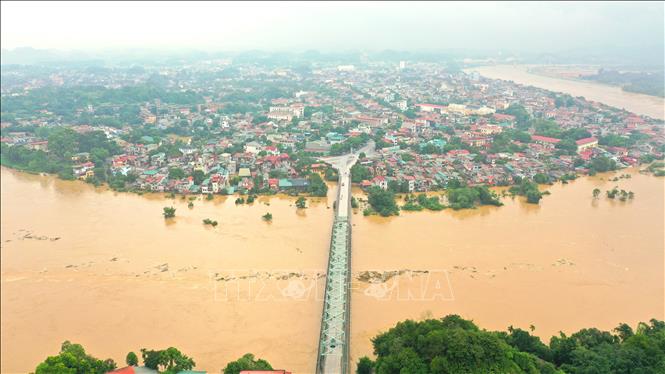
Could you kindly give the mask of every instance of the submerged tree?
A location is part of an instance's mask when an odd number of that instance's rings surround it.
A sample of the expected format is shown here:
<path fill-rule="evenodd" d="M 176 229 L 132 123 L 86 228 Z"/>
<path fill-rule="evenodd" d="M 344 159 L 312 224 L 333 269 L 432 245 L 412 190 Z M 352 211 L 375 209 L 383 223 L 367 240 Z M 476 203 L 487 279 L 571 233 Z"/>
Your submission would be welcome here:
<path fill-rule="evenodd" d="M 176 209 L 173 207 L 164 207 L 163 210 L 163 215 L 165 219 L 171 218 L 175 217 L 175 213 Z"/>

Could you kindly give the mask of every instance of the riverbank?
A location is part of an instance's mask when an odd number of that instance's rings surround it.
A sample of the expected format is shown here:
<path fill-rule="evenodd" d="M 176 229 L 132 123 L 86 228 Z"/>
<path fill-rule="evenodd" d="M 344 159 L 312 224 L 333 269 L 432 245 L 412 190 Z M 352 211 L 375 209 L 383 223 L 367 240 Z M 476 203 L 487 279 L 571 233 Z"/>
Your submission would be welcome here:
<path fill-rule="evenodd" d="M 470 68 L 464 71 L 475 71 L 488 78 L 514 81 L 516 83 L 532 86 L 552 91 L 565 93 L 575 96 L 582 96 L 588 100 L 595 101 L 614 107 L 661 120 L 665 119 L 665 99 L 659 97 L 623 91 L 620 87 L 605 85 L 593 82 L 556 78 L 530 73 L 528 69 L 537 65 L 495 65 Z"/>

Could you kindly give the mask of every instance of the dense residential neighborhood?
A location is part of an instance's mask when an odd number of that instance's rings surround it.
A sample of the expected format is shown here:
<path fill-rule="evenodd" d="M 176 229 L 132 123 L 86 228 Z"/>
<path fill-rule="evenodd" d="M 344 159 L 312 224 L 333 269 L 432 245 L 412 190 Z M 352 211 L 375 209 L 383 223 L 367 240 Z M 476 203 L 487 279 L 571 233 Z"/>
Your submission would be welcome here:
<path fill-rule="evenodd" d="M 486 79 L 474 72 L 464 72 L 438 63 L 368 62 L 361 65 L 325 65 L 309 68 L 271 67 L 223 59 L 190 65 L 147 68 L 44 69 L 36 72 L 17 67 L 3 70 L 2 105 L 2 164 L 36 172 L 57 172 L 61 177 L 108 184 L 118 190 L 206 194 L 309 192 L 314 173 L 335 181 L 335 172 L 317 157 L 350 152 L 373 140 L 377 151 L 361 158 L 353 170 L 353 181 L 363 188 L 375 187 L 396 192 L 419 192 L 447 188 L 451 181 L 468 185 L 507 185 L 542 174 L 552 181 L 576 175 L 610 170 L 663 158 L 665 137 L 663 122 L 586 100 L 504 81 Z"/>

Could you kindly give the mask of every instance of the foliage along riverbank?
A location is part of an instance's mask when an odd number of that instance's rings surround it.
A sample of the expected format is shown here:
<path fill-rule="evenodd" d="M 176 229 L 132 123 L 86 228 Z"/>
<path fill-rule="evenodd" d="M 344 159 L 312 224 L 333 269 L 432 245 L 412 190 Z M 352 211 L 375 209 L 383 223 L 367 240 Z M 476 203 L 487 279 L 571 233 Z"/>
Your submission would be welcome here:
<path fill-rule="evenodd" d="M 421 211 L 425 210 L 438 211 L 449 208 L 454 210 L 473 209 L 483 205 L 502 206 L 501 198 L 507 196 L 523 196 L 528 204 L 539 204 L 542 198 L 551 192 L 542 189 L 543 186 L 552 185 L 557 182 L 564 184 L 581 176 L 577 174 L 566 174 L 557 180 L 553 180 L 547 175 L 540 173 L 535 175 L 531 180 L 517 177 L 513 179 L 514 184 L 501 194 L 496 193 L 486 185 L 474 186 L 467 186 L 456 180 L 449 181 L 447 188 L 433 192 L 441 192 L 440 196 L 429 193 L 405 193 L 403 199 L 405 204 L 399 205 L 398 201 L 401 189 L 390 186 L 385 190 L 375 186 L 366 189 L 367 200 L 360 200 L 363 205 L 363 212 L 364 216 L 375 215 L 380 215 L 385 217 L 399 215 L 399 211 Z M 599 173 L 617 171 L 616 163 L 608 159 L 596 158 L 588 176 L 593 176 Z M 651 174 L 657 177 L 665 175 L 665 162 L 656 161 L 638 172 Z M 615 181 L 630 177 L 630 174 L 622 174 L 610 180 Z M 354 209 L 359 207 L 358 199 L 351 202 Z"/>
<path fill-rule="evenodd" d="M 635 329 L 623 322 L 611 331 L 604 331 L 594 328 L 585 328 L 568 336 L 563 333 L 550 339 L 549 344 L 544 344 L 538 336 L 532 334 L 536 327 L 530 326 L 529 331 L 511 326 L 505 331 L 490 331 L 482 329 L 470 320 L 466 320 L 457 315 L 449 315 L 443 318 L 418 321 L 407 320 L 398 323 L 388 331 L 379 334 L 372 339 L 376 360 L 365 357 L 360 358 L 357 364 L 357 374 L 440 373 L 537 373 L 554 374 L 579 373 L 665 373 L 665 322 L 655 319 L 639 323 Z M 99 374 L 115 369 L 118 365 L 113 359 L 100 360 L 86 353 L 82 346 L 65 341 L 62 346 L 59 354 L 48 358 L 37 366 L 35 373 L 40 374 L 59 372 L 81 372 Z M 144 367 L 163 373 L 177 373 L 184 370 L 192 370 L 196 365 L 194 359 L 184 354 L 174 347 L 162 350 L 140 349 Z M 243 370 L 273 370 L 268 361 L 256 358 L 249 353 L 230 363 L 221 371 L 225 374 L 237 374 Z M 129 366 L 137 366 L 140 358 L 133 352 L 129 352 L 124 362 Z"/>
<path fill-rule="evenodd" d="M 357 362 L 357 374 L 422 373 L 545 373 L 549 374 L 582 373 L 665 373 L 665 322 L 653 319 L 646 323 L 639 323 L 634 331 L 628 324 L 621 324 L 611 331 L 602 331 L 595 328 L 585 328 L 569 336 L 562 333 L 550 339 L 549 345 L 544 344 L 539 337 L 531 334 L 535 329 L 532 325 L 528 331 L 510 326 L 506 331 L 489 331 L 482 329 L 472 322 L 455 315 L 449 315 L 441 319 L 418 321 L 406 320 L 387 331 L 376 336 L 372 340 L 376 360 L 364 357 Z"/>

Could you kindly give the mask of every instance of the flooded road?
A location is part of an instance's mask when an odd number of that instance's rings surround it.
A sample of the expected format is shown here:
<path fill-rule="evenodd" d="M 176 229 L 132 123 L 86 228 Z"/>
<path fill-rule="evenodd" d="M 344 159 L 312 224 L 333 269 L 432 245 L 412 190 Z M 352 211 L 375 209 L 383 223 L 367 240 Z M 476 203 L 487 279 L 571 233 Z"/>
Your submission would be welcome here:
<path fill-rule="evenodd" d="M 567 93 L 575 97 L 582 96 L 589 100 L 598 102 L 621 109 L 622 108 L 640 115 L 646 115 L 656 119 L 665 119 L 665 99 L 659 97 L 623 91 L 620 87 L 605 85 L 588 81 L 561 79 L 527 72 L 528 66 L 518 65 L 496 65 L 470 68 L 465 70 L 476 71 L 483 76 L 494 79 L 510 80 L 520 84 L 533 86 L 557 92 Z"/>
<path fill-rule="evenodd" d="M 81 343 L 95 357 L 112 358 L 121 365 L 128 351 L 175 346 L 195 359 L 199 369 L 217 372 L 228 362 L 250 351 L 276 367 L 309 374 L 315 366 L 322 302 L 322 272 L 326 267 L 335 188 L 330 188 L 328 199 L 309 200 L 309 209 L 297 211 L 292 197 L 260 197 L 252 206 L 234 204 L 235 197 L 217 196 L 213 201 L 197 200 L 189 210 L 186 200 L 164 198 L 164 194 L 139 196 L 97 189 L 87 184 L 25 174 L 2 168 L 1 265 L 1 369 L 3 373 L 29 372 L 48 355 L 56 354 L 63 340 Z M 588 326 L 611 329 L 621 322 L 634 323 L 654 317 L 663 319 L 664 205 L 663 180 L 632 171 L 633 178 L 609 182 L 607 176 L 579 179 L 569 184 L 546 187 L 552 193 L 535 206 L 505 197 L 505 206 L 456 211 L 403 213 L 392 218 L 353 216 L 353 273 L 359 279 L 353 283 L 351 337 L 352 360 L 371 353 L 370 338 L 401 320 L 457 313 L 489 329 L 535 325 L 537 334 L 546 338 L 561 331 L 569 332 Z M 623 202 L 591 198 L 592 188 L 610 189 L 615 186 L 635 192 L 635 201 Z M 410 269 L 414 281 L 407 283 L 407 272 L 385 276 L 383 282 L 369 283 L 374 278 L 362 276 L 365 271 L 389 272 Z M 161 216 L 163 206 L 175 206 L 177 218 L 166 222 Z M 219 221 L 217 229 L 202 225 L 204 217 Z M 260 219 L 267 212 L 273 213 L 272 224 Z"/>

